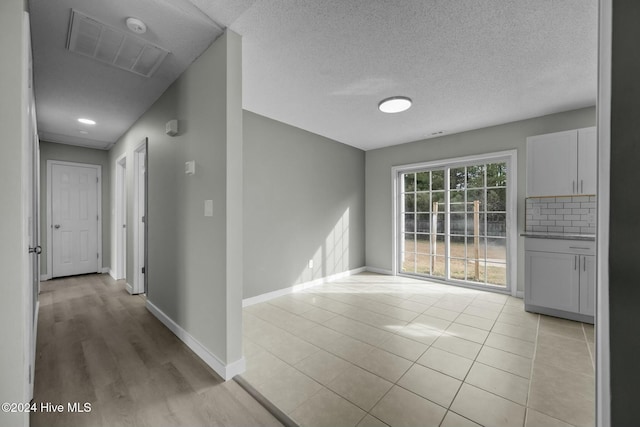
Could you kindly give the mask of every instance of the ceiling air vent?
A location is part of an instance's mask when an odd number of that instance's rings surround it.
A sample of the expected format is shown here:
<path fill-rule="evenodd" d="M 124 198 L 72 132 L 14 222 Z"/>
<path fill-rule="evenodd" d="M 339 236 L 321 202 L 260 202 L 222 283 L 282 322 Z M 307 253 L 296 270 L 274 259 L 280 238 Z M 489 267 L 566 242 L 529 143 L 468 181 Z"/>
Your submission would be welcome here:
<path fill-rule="evenodd" d="M 72 10 L 71 19 L 67 41 L 67 50 L 96 59 L 100 61 L 130 72 L 147 77 L 151 76 L 159 66 L 169 52 L 138 37 L 100 22 L 75 10 Z"/>

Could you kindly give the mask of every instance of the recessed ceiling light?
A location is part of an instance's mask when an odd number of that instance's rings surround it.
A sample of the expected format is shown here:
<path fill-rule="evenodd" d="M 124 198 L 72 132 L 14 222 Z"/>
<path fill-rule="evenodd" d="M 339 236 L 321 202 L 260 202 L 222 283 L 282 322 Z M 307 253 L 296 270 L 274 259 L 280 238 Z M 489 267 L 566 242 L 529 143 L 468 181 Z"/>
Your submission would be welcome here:
<path fill-rule="evenodd" d="M 90 119 L 84 118 L 80 118 L 79 117 L 78 122 L 89 125 L 95 125 L 96 123 L 95 121 Z"/>
<path fill-rule="evenodd" d="M 85 135 L 89 133 L 88 131 L 84 130 L 78 130 L 79 133 Z"/>
<path fill-rule="evenodd" d="M 410 98 L 402 96 L 395 96 L 383 100 L 379 103 L 378 107 L 381 112 L 388 113 L 396 113 L 405 111 L 410 108 L 412 104 L 412 100 Z"/>

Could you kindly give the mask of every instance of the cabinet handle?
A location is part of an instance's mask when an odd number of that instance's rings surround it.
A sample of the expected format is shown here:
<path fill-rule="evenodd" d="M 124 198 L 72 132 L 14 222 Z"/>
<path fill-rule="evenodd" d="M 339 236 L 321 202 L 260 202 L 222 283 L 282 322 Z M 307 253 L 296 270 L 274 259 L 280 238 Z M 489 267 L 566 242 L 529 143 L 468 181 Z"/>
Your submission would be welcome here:
<path fill-rule="evenodd" d="M 577 257 L 578 259 L 577 255 L 575 256 L 574 257 L 574 270 L 578 269 L 577 268 Z"/>
<path fill-rule="evenodd" d="M 584 193 L 583 188 L 583 180 L 580 180 L 580 193 Z"/>
<path fill-rule="evenodd" d="M 576 183 L 575 181 L 576 180 L 572 181 L 572 193 L 575 193 L 576 191 Z"/>
<path fill-rule="evenodd" d="M 586 271 L 586 257 L 583 257 L 583 271 L 587 272 Z"/>
<path fill-rule="evenodd" d="M 589 250 L 591 248 L 587 247 L 577 247 L 571 246 L 568 248 L 573 249 Z"/>

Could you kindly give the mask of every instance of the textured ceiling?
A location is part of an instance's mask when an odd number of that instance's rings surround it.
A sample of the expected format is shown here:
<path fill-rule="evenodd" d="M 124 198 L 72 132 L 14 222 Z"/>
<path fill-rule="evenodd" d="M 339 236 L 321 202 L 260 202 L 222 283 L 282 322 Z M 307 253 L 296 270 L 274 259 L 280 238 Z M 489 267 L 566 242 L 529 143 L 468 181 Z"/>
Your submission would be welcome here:
<path fill-rule="evenodd" d="M 243 36 L 243 108 L 365 150 L 427 138 L 440 131 L 448 134 L 582 107 L 595 105 L 597 84 L 597 0 L 216 0 L 31 0 L 38 123 L 44 139 L 72 142 L 69 135 L 78 138 L 77 116 L 94 116 L 99 123 L 89 136 L 104 147 L 115 141 L 189 64 L 220 34 L 220 26 L 227 26 Z M 69 11 L 72 7 L 114 26 L 124 27 L 124 17 L 135 16 L 144 20 L 151 29 L 144 38 L 173 52 L 154 77 L 148 80 L 70 53 L 64 49 Z M 415 105 L 405 113 L 386 115 L 376 110 L 379 100 L 396 94 L 412 97 Z M 74 143 L 91 144 L 85 137 Z"/>
<path fill-rule="evenodd" d="M 236 20 L 230 27 L 243 36 L 243 104 L 246 109 L 363 149 L 369 149 L 423 139 L 435 132 L 453 133 L 581 107 L 595 105 L 597 86 L 597 0 L 396 0 L 261 0 Z M 415 103 L 406 113 L 387 115 L 377 111 L 378 101 L 393 95 L 410 96 Z"/>

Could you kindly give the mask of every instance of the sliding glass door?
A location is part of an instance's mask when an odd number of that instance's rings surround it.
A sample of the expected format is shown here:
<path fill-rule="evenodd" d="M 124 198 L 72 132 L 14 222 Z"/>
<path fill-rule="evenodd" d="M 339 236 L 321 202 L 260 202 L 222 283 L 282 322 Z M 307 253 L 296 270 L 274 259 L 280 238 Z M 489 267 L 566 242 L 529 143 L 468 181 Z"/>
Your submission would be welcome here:
<path fill-rule="evenodd" d="M 397 173 L 398 237 L 398 272 L 419 275 L 480 286 L 508 289 L 509 281 L 509 225 L 514 208 L 508 204 L 509 170 L 510 158 L 502 158 L 450 163 L 419 167 L 413 165 L 407 170 L 399 169 Z"/>

